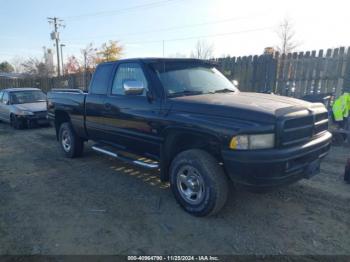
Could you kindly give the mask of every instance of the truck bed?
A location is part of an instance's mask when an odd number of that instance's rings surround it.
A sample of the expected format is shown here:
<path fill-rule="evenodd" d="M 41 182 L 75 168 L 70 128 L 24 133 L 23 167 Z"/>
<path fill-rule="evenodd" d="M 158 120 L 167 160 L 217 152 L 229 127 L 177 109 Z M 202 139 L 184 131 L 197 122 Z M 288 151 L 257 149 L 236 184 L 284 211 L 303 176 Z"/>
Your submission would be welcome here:
<path fill-rule="evenodd" d="M 85 93 L 78 89 L 53 89 L 52 91 L 48 92 L 47 96 L 48 106 L 48 115 L 49 119 L 54 121 L 55 118 L 60 116 L 59 112 L 61 111 L 69 114 L 71 122 L 75 131 L 82 137 L 87 137 L 87 134 L 85 126 L 85 106 L 86 93 Z"/>

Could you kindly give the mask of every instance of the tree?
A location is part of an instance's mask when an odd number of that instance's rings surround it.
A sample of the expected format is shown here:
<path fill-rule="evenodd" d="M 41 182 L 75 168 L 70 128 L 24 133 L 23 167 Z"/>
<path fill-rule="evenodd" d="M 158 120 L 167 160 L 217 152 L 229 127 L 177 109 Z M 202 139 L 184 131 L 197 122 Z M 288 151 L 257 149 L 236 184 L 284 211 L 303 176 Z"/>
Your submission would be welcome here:
<path fill-rule="evenodd" d="M 22 65 L 25 61 L 25 59 L 24 58 L 19 56 L 15 56 L 15 57 L 11 59 L 11 63 L 14 68 L 14 72 L 17 73 L 23 73 L 24 71 L 24 69 Z"/>
<path fill-rule="evenodd" d="M 292 22 L 289 18 L 285 18 L 281 24 L 277 33 L 280 40 L 280 44 L 276 47 L 278 52 L 282 54 L 287 54 L 293 52 L 299 45 L 295 40 L 295 33 Z"/>
<path fill-rule="evenodd" d="M 194 58 L 202 59 L 206 60 L 212 58 L 213 56 L 214 47 L 213 44 L 209 44 L 204 40 L 198 40 L 195 47 L 194 51 L 191 52 L 191 57 Z"/>
<path fill-rule="evenodd" d="M 81 68 L 81 66 L 78 60 L 75 56 L 70 56 L 69 58 L 68 56 L 67 62 L 64 68 L 65 68 L 65 74 L 74 74 L 82 71 Z"/>
<path fill-rule="evenodd" d="M 46 63 L 40 62 L 39 63 L 37 66 L 37 75 L 40 77 L 47 77 L 52 76 L 52 70 Z"/>
<path fill-rule="evenodd" d="M 94 47 L 92 43 L 90 43 L 85 47 L 87 48 L 82 49 L 81 52 L 83 56 L 83 60 L 84 68 L 85 71 L 91 71 L 96 67 L 97 53 L 96 55 L 97 50 L 98 49 Z"/>
<path fill-rule="evenodd" d="M 22 65 L 24 73 L 29 75 L 42 77 L 46 77 L 50 76 L 50 70 L 51 70 L 48 66 L 48 65 L 40 61 L 36 58 L 28 58 L 27 60 L 22 63 Z"/>
<path fill-rule="evenodd" d="M 100 51 L 97 52 L 98 57 L 97 60 L 98 63 L 104 62 L 113 61 L 120 59 L 123 53 L 122 53 L 124 49 L 123 46 L 119 45 L 119 42 L 110 40 L 109 42 L 105 43 L 101 46 Z"/>
<path fill-rule="evenodd" d="M 10 73 L 14 72 L 14 68 L 11 64 L 6 61 L 5 61 L 1 63 L 0 64 L 0 72 Z"/>
<path fill-rule="evenodd" d="M 30 75 L 34 75 L 37 74 L 37 67 L 40 62 L 39 62 L 37 58 L 29 58 L 23 62 L 22 65 L 23 69 L 23 73 Z"/>

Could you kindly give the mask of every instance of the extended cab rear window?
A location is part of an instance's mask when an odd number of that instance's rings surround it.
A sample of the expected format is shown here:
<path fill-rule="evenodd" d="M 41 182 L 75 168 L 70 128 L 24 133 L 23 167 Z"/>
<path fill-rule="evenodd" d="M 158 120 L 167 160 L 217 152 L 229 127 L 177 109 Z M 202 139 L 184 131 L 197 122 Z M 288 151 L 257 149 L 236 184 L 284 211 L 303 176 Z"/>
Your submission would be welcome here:
<path fill-rule="evenodd" d="M 109 86 L 111 77 L 112 76 L 113 64 L 102 64 L 97 67 L 97 68 L 94 74 L 93 80 L 91 85 L 90 88 L 90 93 L 103 95 L 107 94 L 107 90 Z"/>

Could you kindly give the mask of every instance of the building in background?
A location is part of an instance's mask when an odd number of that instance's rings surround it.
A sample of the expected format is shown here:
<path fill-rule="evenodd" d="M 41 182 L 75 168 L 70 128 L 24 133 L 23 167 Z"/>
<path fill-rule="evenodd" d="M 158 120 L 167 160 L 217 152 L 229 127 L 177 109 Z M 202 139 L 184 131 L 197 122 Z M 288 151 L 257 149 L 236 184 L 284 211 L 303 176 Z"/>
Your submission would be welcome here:
<path fill-rule="evenodd" d="M 49 75 L 52 76 L 55 74 L 55 73 L 54 58 L 53 50 L 49 48 L 43 47 L 44 51 L 44 63 L 47 69 Z"/>

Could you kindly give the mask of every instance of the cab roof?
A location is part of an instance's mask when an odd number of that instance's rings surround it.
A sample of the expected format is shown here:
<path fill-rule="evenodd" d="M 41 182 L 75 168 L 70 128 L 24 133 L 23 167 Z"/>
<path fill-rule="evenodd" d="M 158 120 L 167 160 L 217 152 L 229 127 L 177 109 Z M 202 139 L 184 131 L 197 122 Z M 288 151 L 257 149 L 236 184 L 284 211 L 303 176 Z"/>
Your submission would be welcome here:
<path fill-rule="evenodd" d="M 169 63 L 173 62 L 192 63 L 196 63 L 215 64 L 215 61 L 205 60 L 198 59 L 194 58 L 164 58 L 150 57 L 148 58 L 133 58 L 116 60 L 116 61 L 102 63 L 102 64 L 111 63 L 131 62 L 141 62 L 149 64 L 150 63 Z"/>

